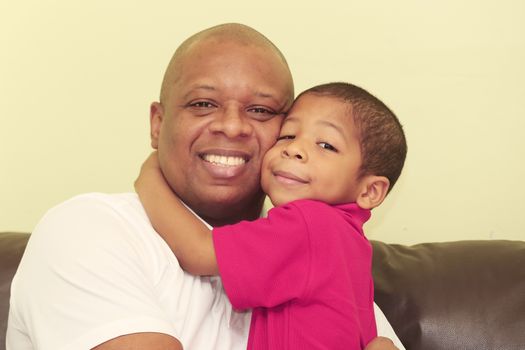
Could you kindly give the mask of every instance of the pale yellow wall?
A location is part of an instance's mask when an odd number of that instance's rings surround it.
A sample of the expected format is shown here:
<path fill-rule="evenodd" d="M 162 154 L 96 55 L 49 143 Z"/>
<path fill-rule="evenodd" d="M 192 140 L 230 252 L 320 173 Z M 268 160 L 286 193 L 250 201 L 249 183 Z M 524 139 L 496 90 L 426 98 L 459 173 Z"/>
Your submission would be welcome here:
<path fill-rule="evenodd" d="M 395 111 L 405 126 L 409 144 L 409 154 L 404 174 L 384 206 L 374 211 L 374 217 L 367 227 L 370 238 L 403 243 L 465 239 L 525 239 L 525 167 L 523 163 L 525 145 L 525 1 L 323 1 L 310 5 L 305 1 L 191 1 L 184 5 L 180 1 L 70 0 L 2 1 L 0 10 L 0 230 L 31 230 L 46 209 L 75 194 L 90 191 L 118 192 L 130 190 L 141 161 L 149 151 L 148 134 L 148 104 L 156 99 L 164 68 L 173 50 L 184 38 L 200 29 L 223 22 L 235 21 L 250 25 L 267 35 L 281 48 L 288 59 L 299 91 L 318 83 L 337 80 L 354 82 L 375 93 Z"/>

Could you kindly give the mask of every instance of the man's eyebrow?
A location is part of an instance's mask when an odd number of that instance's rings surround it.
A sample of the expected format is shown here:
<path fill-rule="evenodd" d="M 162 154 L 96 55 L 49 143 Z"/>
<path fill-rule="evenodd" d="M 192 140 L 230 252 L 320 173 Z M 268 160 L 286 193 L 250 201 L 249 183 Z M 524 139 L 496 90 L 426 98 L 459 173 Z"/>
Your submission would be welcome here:
<path fill-rule="evenodd" d="M 218 90 L 214 86 L 205 84 L 197 84 L 199 85 L 192 86 L 188 92 L 185 96 L 189 95 L 192 92 L 196 90 L 203 90 L 214 91 Z M 266 98 L 274 100 L 277 102 L 277 100 L 273 94 L 259 91 L 254 91 L 254 95 L 258 97 Z"/>
<path fill-rule="evenodd" d="M 287 99 L 282 100 L 282 101 L 277 98 L 275 94 L 259 91 L 255 91 L 254 94 L 257 98 L 258 97 L 271 100 L 279 106 L 278 109 L 281 111 L 285 108 L 288 103 Z"/>
<path fill-rule="evenodd" d="M 255 93 L 254 94 L 259 97 L 265 98 L 269 98 L 274 99 L 274 95 L 272 95 L 272 94 L 259 91 L 255 91 Z"/>
<path fill-rule="evenodd" d="M 217 89 L 213 86 L 204 84 L 200 84 L 198 85 L 192 86 L 188 92 L 184 95 L 184 98 L 186 98 L 192 93 L 197 90 L 216 91 Z"/>

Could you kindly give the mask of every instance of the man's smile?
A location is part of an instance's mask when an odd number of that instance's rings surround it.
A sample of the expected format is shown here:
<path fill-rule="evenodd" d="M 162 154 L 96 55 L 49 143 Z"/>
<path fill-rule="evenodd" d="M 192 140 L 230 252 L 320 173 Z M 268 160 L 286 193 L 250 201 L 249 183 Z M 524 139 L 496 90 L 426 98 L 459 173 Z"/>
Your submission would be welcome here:
<path fill-rule="evenodd" d="M 219 150 L 210 150 L 202 152 L 198 154 L 199 158 L 202 159 L 204 168 L 209 175 L 218 180 L 226 180 L 230 181 L 232 178 L 236 178 L 246 172 L 246 168 L 247 164 L 250 160 L 250 156 L 244 152 L 228 150 Z"/>
<path fill-rule="evenodd" d="M 244 157 L 236 156 L 229 156 L 214 154 L 202 154 L 200 157 L 207 162 L 213 163 L 213 164 L 221 166 L 228 167 L 238 166 L 246 163 L 246 159 Z"/>

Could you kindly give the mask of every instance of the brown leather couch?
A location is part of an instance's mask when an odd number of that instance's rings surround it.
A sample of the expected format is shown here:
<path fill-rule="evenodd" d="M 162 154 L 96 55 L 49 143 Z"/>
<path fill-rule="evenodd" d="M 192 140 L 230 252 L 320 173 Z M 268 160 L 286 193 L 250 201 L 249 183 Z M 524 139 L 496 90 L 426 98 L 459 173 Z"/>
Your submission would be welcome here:
<path fill-rule="evenodd" d="M 431 243 L 408 246 L 390 244 L 374 241 L 374 265 L 373 269 L 377 302 L 393 326 L 407 350 L 512 350 L 525 349 L 525 241 L 461 241 L 445 243 Z M 7 320 L 10 283 L 27 242 L 28 235 L 21 233 L 0 233 L 0 350 L 5 350 L 5 332 Z"/>

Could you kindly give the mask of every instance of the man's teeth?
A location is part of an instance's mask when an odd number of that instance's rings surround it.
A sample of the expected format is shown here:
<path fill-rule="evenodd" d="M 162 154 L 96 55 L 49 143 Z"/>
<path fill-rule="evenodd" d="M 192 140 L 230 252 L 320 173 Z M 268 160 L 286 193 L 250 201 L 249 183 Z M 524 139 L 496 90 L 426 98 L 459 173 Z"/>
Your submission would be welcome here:
<path fill-rule="evenodd" d="M 225 156 L 217 155 L 205 155 L 204 154 L 203 159 L 208 162 L 223 166 L 235 166 L 243 164 L 246 162 L 244 158 L 240 157 Z"/>

